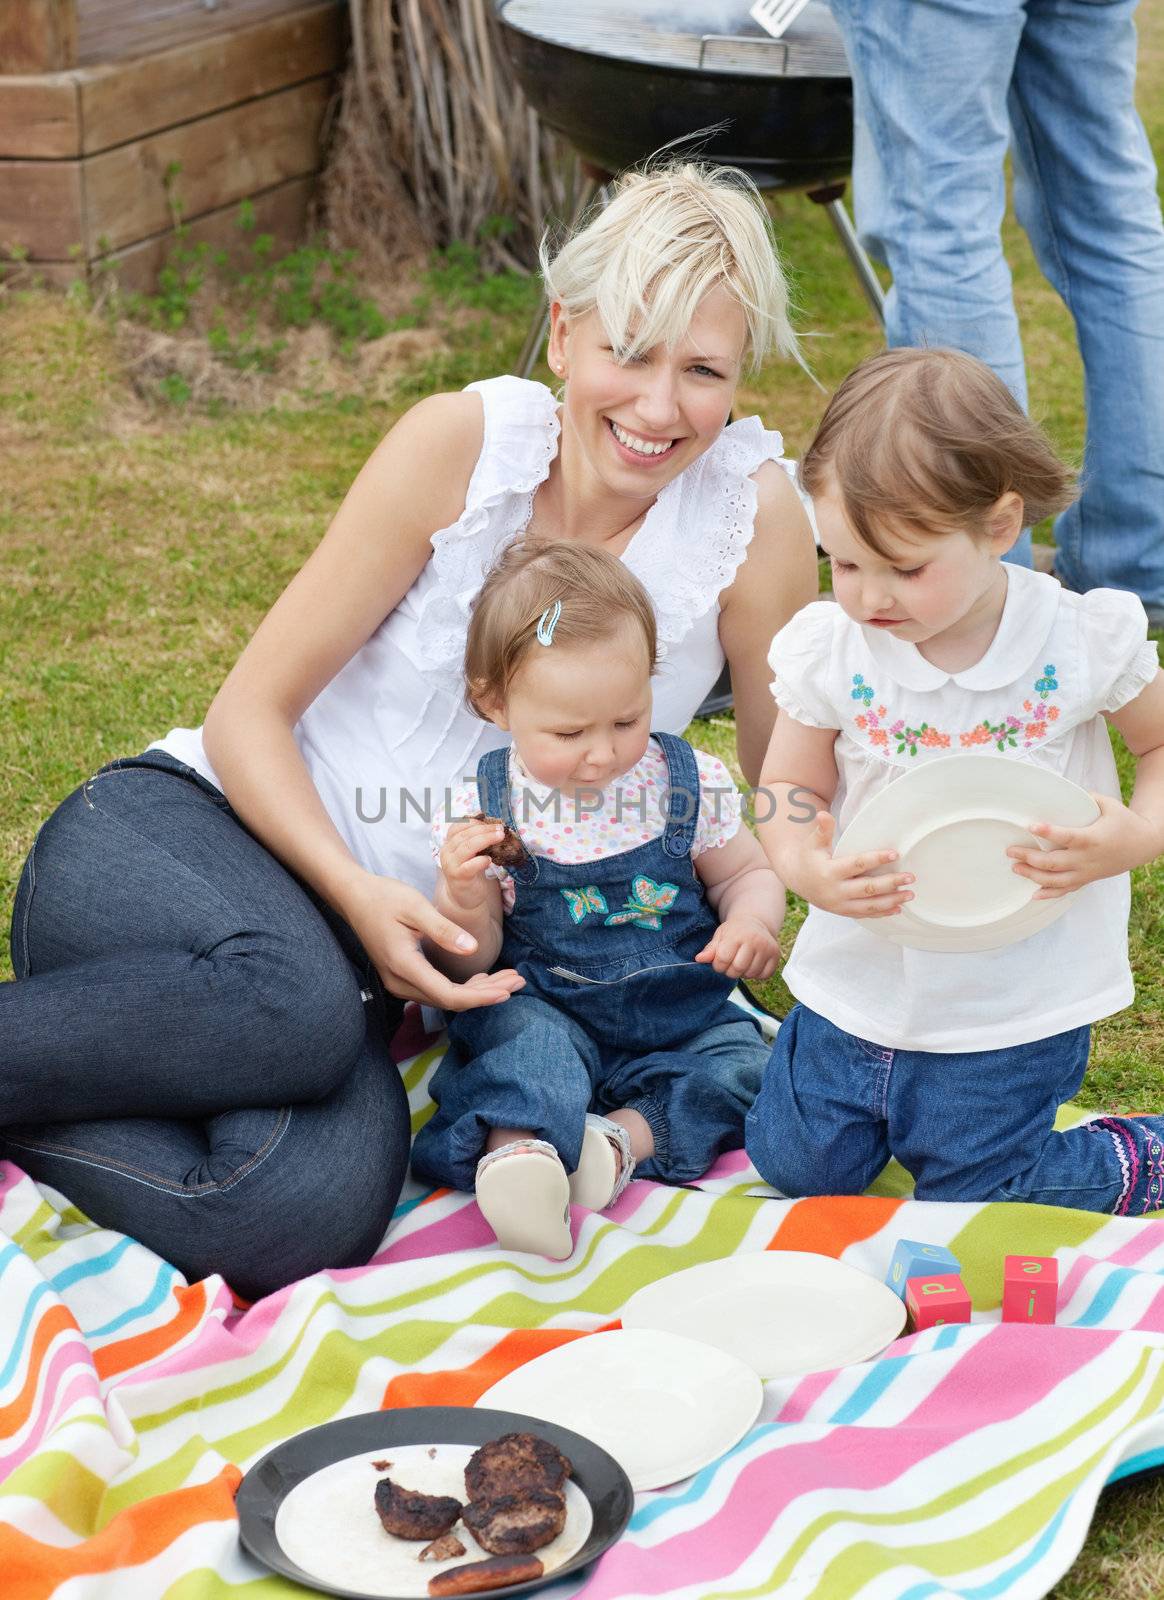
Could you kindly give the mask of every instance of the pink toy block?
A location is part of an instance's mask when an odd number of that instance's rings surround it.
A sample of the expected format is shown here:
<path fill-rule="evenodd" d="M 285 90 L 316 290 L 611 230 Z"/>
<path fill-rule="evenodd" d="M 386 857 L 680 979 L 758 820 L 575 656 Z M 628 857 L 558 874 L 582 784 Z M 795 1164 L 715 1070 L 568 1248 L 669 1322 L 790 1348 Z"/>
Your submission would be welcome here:
<path fill-rule="evenodd" d="M 907 1281 L 905 1299 L 912 1331 L 917 1332 L 930 1327 L 954 1323 L 969 1323 L 971 1319 L 971 1299 L 960 1277 L 954 1273 L 911 1278 Z"/>
<path fill-rule="evenodd" d="M 1056 1320 L 1058 1285 L 1058 1262 L 1053 1258 L 1009 1255 L 1005 1257 L 1002 1321 L 1051 1324 Z"/>

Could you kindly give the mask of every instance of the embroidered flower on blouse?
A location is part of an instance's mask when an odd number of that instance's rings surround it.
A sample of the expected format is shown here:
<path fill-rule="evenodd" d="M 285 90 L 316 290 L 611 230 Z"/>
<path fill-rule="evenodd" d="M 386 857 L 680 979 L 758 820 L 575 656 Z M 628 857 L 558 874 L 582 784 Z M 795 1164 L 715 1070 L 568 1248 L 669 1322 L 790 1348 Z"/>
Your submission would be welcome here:
<path fill-rule="evenodd" d="M 950 736 L 924 722 L 916 728 L 906 724 L 904 719 L 898 718 L 887 729 L 881 725 L 889 713 L 885 705 L 879 705 L 876 712 L 869 710 L 856 718 L 856 725 L 866 733 L 871 745 L 887 751 L 891 738 L 896 744 L 897 753 L 902 754 L 908 749 L 911 756 L 916 756 L 919 748 L 949 748 Z"/>
<path fill-rule="evenodd" d="M 992 744 L 1000 751 L 1018 747 L 1020 739 L 1024 748 L 1029 748 L 1045 737 L 1050 726 L 1060 718 L 1060 707 L 1048 703 L 1051 695 L 1060 688 L 1054 665 L 1047 663 L 1033 686 L 1039 700 L 1025 699 L 1022 708 L 1024 715 L 1008 713 L 995 723 L 986 718 L 970 729 L 957 734 L 959 745 L 965 749 Z M 951 735 L 925 722 L 915 728 L 899 718 L 885 726 L 889 714 L 884 704 L 872 709 L 875 692 L 859 673 L 853 677 L 852 698 L 861 702 L 865 709 L 855 717 L 856 727 L 863 732 L 872 746 L 887 751 L 892 740 L 899 755 L 907 752 L 914 758 L 920 749 L 948 749 L 951 744 Z"/>

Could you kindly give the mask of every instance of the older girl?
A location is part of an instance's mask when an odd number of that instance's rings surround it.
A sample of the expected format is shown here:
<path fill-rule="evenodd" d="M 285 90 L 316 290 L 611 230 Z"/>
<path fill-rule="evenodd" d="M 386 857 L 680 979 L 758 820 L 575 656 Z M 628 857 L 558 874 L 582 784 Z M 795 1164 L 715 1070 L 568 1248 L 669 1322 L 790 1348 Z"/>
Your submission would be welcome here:
<path fill-rule="evenodd" d="M 775 870 L 811 907 L 784 977 L 799 1003 L 783 1024 L 748 1125 L 747 1150 L 764 1178 L 788 1195 L 861 1192 L 894 1154 L 913 1174 L 919 1200 L 1017 1200 L 1123 1214 L 1164 1206 L 1164 1118 L 1110 1116 L 1058 1133 L 1054 1112 L 1080 1088 L 1088 1060 L 1091 1024 L 1131 1003 L 1134 991 L 1128 956 L 1129 872 L 1164 851 L 1164 680 L 1138 597 L 1108 588 L 1073 595 L 1050 578 L 1002 561 L 1024 526 L 1063 509 L 1076 494 L 1073 476 L 996 376 L 974 358 L 949 350 L 892 350 L 861 365 L 835 394 L 802 467 L 832 568 L 836 600 L 809 605 L 774 639 L 770 657 L 779 714 L 764 768 L 775 806 L 760 832 Z M 982 749 L 1061 774 L 1094 793 L 1100 815 L 1089 827 L 1069 828 L 1031 819 L 1046 847 L 1010 846 L 1011 871 L 1033 883 L 1038 900 L 1074 895 L 1058 920 L 999 951 L 969 953 L 907 948 L 872 934 L 869 920 L 897 917 L 916 891 L 892 848 L 836 856 L 832 840 L 865 803 L 916 766 Z M 1111 724 L 1138 760 L 1135 790 L 1123 804 L 1107 726 Z"/>
<path fill-rule="evenodd" d="M 421 401 L 401 418 L 364 466 L 321 543 L 261 624 L 211 706 L 203 729 L 176 729 L 142 755 L 113 763 L 69 797 L 41 830 L 18 887 L 12 940 L 16 982 L 0 987 L 0 1149 L 101 1222 L 138 1237 L 192 1275 L 220 1271 L 250 1297 L 317 1269 L 366 1260 L 384 1234 L 407 1163 L 409 1116 L 386 1042 L 408 996 L 453 1009 L 504 1002 L 517 980 L 503 970 L 456 984 L 424 959 L 421 936 L 451 951 L 473 942 L 432 907 L 428 820 L 446 787 L 507 736 L 466 709 L 460 677 L 469 607 L 494 556 L 514 539 L 590 542 L 622 558 L 652 595 L 665 657 L 655 685 L 653 727 L 681 732 L 728 658 L 734 677 L 742 768 L 754 782 L 773 716 L 762 669 L 767 639 L 816 589 L 813 539 L 775 435 L 753 418 L 727 426 L 739 376 L 773 348 L 792 350 L 785 291 L 763 210 L 737 177 L 682 165 L 624 179 L 612 204 L 544 264 L 553 320 L 549 357 L 563 394 L 505 376 Z"/>

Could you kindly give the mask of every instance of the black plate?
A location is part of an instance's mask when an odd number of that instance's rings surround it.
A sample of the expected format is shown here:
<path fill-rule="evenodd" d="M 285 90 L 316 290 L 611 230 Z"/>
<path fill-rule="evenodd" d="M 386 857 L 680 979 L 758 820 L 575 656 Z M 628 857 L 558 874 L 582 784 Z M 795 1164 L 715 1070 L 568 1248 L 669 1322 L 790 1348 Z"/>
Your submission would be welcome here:
<path fill-rule="evenodd" d="M 532 1431 L 557 1447 L 573 1463 L 572 1479 L 590 1503 L 593 1521 L 586 1543 L 570 1558 L 539 1579 L 487 1591 L 494 1599 L 526 1592 L 588 1565 L 621 1535 L 633 1511 L 634 1498 L 630 1482 L 620 1465 L 594 1442 L 555 1424 L 505 1411 L 470 1407 L 416 1407 L 392 1409 L 344 1418 L 300 1433 L 271 1450 L 246 1473 L 236 1497 L 240 1540 L 248 1552 L 271 1569 L 306 1586 L 351 1600 L 383 1600 L 364 1591 L 338 1587 L 311 1576 L 287 1557 L 275 1535 L 275 1521 L 282 1501 L 299 1483 L 324 1467 L 366 1452 L 412 1444 L 482 1444 L 510 1431 Z M 368 1497 L 368 1513 L 374 1515 L 371 1488 Z"/>

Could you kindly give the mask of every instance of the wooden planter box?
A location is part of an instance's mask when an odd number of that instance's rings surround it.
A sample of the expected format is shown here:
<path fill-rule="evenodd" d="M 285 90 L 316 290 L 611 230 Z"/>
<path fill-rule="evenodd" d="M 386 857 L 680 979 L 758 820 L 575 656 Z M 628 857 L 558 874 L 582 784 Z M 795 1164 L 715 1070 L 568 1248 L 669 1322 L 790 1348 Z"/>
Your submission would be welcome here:
<path fill-rule="evenodd" d="M 300 238 L 321 159 L 325 116 L 346 51 L 347 0 L 0 0 L 0 264 L 15 251 L 49 281 L 68 282 L 108 263 L 131 288 L 151 288 L 173 242 L 172 196 L 180 199 L 190 241 L 240 248 L 239 203 L 252 201 L 257 228 L 290 245 Z"/>

